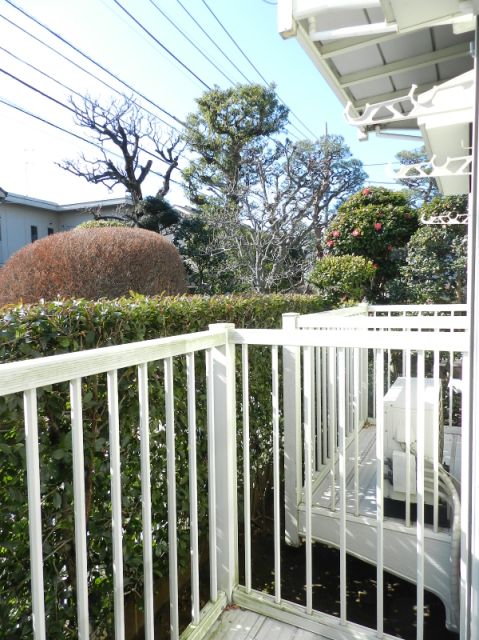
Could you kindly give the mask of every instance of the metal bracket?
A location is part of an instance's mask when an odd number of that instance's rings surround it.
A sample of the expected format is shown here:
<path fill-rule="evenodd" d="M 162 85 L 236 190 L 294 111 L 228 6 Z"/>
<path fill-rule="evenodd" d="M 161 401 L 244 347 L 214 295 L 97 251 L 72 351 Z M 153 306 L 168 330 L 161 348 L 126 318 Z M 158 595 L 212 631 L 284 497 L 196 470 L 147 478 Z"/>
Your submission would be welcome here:
<path fill-rule="evenodd" d="M 402 165 L 396 170 L 389 164 L 389 174 L 397 180 L 401 179 L 433 178 L 451 176 L 469 176 L 472 172 L 472 155 L 450 158 L 449 156 L 442 165 L 436 164 L 436 155 L 433 155 L 430 161 L 407 165 Z"/>

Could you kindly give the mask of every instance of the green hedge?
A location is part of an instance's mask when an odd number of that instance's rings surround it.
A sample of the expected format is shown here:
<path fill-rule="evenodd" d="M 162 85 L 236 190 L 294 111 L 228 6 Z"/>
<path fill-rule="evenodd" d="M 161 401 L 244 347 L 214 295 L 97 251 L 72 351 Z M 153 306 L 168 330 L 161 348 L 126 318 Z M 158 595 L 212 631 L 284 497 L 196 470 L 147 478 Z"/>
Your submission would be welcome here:
<path fill-rule="evenodd" d="M 145 298 L 140 296 L 110 301 L 60 301 L 46 304 L 5 308 L 0 318 L 0 354 L 4 362 L 204 330 L 213 322 L 233 322 L 239 327 L 280 327 L 282 312 L 308 313 L 321 310 L 321 302 L 313 296 L 211 297 Z M 38 391 L 44 553 L 45 597 L 47 613 L 47 634 L 49 639 L 76 637 L 76 614 L 70 409 L 67 383 Z M 0 400 L 0 626 L 3 638 L 31 638 L 29 554 L 22 396 L 18 394 Z M 90 617 L 98 637 L 112 637 L 111 517 L 109 495 L 108 416 L 106 398 L 106 376 L 98 375 L 83 380 L 83 394 L 86 504 L 89 531 L 88 550 Z M 120 422 L 122 463 L 125 589 L 128 601 L 139 601 L 142 595 L 141 500 L 136 370 L 132 368 L 119 371 Z M 152 488 L 154 539 L 154 568 L 157 586 L 168 572 L 166 481 L 166 456 L 164 424 L 163 367 L 153 363 L 149 368 Z M 270 483 L 271 431 L 271 358 L 269 349 L 255 347 L 251 349 L 250 393 L 253 501 L 258 506 Z M 188 475 L 185 372 L 184 359 L 175 358 L 175 418 L 177 453 L 179 562 L 186 571 L 189 563 L 188 494 Z M 205 428 L 206 414 L 203 357 L 196 357 L 197 374 L 198 458 L 199 472 L 198 483 L 200 531 L 207 532 L 207 452 Z"/>

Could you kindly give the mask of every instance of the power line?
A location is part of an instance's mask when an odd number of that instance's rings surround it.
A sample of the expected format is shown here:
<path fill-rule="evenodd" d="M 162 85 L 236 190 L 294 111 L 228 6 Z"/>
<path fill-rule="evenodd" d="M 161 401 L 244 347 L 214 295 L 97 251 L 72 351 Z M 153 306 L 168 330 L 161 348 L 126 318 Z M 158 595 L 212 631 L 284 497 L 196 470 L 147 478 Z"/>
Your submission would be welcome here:
<path fill-rule="evenodd" d="M 270 84 L 243 50 L 222 23 L 210 7 L 206 1 L 207 0 L 202 0 L 202 2 L 212 16 L 224 32 L 233 43 L 243 56 L 247 60 L 251 66 L 261 78 L 266 85 Z"/>
<path fill-rule="evenodd" d="M 0 72 L 7 76 L 40 95 L 75 114 L 75 110 L 73 108 L 51 96 L 23 80 L 22 80 L 13 74 L 0 67 Z"/>
<path fill-rule="evenodd" d="M 211 87 L 205 82 L 189 67 L 184 63 L 167 47 L 159 40 L 136 18 L 117 0 L 112 1 L 127 15 L 147 34 L 165 51 L 178 63 L 200 82 L 207 90 L 211 90 Z"/>
<path fill-rule="evenodd" d="M 39 121 L 66 134 L 101 150 L 104 151 L 103 147 L 97 143 L 60 126 L 44 118 L 6 100 L 0 97 L 0 103 L 5 105 Z M 123 160 L 123 157 L 112 151 L 108 151 L 108 154 L 120 159 Z M 164 178 L 165 176 L 162 174 L 153 170 L 149 171 L 154 175 Z M 180 186 L 183 184 L 171 178 L 170 181 Z"/>
<path fill-rule="evenodd" d="M 192 14 L 188 10 L 183 4 L 181 0 L 177 0 L 178 3 L 184 11 L 196 25 L 201 31 L 210 41 L 217 49 L 230 63 L 243 78 L 246 82 L 251 83 L 251 82 L 248 78 L 235 63 L 221 48 L 218 44 L 210 35 L 200 24 Z"/>
<path fill-rule="evenodd" d="M 44 24 L 24 10 L 16 5 L 10 0 L 4 0 L 10 5 L 55 37 L 71 48 L 77 53 L 86 59 L 119 82 L 128 89 L 142 98 L 182 126 L 184 126 L 184 122 L 144 95 L 118 76 L 109 70 L 100 63 L 74 45 L 52 29 Z"/>
<path fill-rule="evenodd" d="M 22 80 L 16 76 L 1 68 L 0 67 L 0 72 L 3 73 L 23 85 L 62 107 L 77 115 L 77 110 L 45 93 L 39 89 Z M 58 84 L 71 93 L 83 98 L 81 94 L 42 71 L 13 54 L 10 54 L 16 59 L 37 71 L 52 81 Z M 146 154 L 163 162 L 165 162 L 164 158 L 150 151 L 139 145 L 138 144 L 138 149 Z M 8 53 L 2 46 L 0 49 L 5 51 Z"/>
<path fill-rule="evenodd" d="M 218 24 L 242 55 L 256 72 L 266 85 L 270 84 L 240 46 L 216 15 L 205 0 L 201 1 Z M 315 138 L 317 138 L 316 134 L 293 112 L 288 106 L 284 100 L 278 95 L 279 100 L 288 108 L 290 112 L 303 127 L 307 131 Z M 299 131 L 299 130 L 295 125 L 290 122 L 290 125 L 294 127 Z"/>
<path fill-rule="evenodd" d="M 196 52 L 197 51 L 220 73 L 221 73 L 226 80 L 232 84 L 235 84 L 233 80 L 227 75 L 223 71 L 220 67 L 218 67 L 214 61 L 201 50 L 193 41 L 163 10 L 158 6 L 154 0 L 148 0 L 159 13 L 195 48 Z"/>
<path fill-rule="evenodd" d="M 39 43 L 66 61 L 114 92 L 121 96 L 125 96 L 122 92 L 104 80 L 59 51 L 41 39 L 8 18 L 0 14 L 0 17 L 11 25 Z M 179 133 L 179 129 L 169 123 L 143 106 L 132 100 L 135 105 L 142 108 L 144 111 L 164 124 Z M 12 55 L 11 52 L 6 52 Z M 22 60 L 27 65 L 28 63 Z"/>

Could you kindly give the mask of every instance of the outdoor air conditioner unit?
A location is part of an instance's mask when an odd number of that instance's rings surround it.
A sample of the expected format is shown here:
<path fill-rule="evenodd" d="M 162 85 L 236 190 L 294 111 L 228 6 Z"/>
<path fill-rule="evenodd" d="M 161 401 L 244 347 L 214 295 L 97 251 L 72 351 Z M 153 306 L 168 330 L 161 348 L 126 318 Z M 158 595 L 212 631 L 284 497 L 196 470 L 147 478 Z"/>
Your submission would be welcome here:
<path fill-rule="evenodd" d="M 410 378 L 398 377 L 384 397 L 384 429 L 385 433 L 384 448 L 384 458 L 389 461 L 390 471 L 389 478 L 388 497 L 397 500 L 405 500 L 407 472 L 406 433 L 406 388 L 410 384 L 410 440 L 411 444 L 410 465 L 410 489 L 412 498 L 416 493 L 416 461 L 417 441 L 418 405 L 418 378 Z M 419 406 L 423 405 L 424 411 L 424 428 L 425 458 L 431 462 L 434 458 L 434 438 L 436 433 L 438 440 L 439 462 L 442 458 L 444 435 L 441 399 L 441 380 L 426 378 L 424 382 L 424 391 L 419 399 Z"/>

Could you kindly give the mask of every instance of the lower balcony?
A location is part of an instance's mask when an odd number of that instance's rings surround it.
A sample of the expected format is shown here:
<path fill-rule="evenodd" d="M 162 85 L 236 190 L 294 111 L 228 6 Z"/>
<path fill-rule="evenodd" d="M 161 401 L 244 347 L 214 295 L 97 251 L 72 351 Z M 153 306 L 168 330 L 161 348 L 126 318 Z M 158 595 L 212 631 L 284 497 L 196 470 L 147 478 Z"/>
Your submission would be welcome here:
<path fill-rule="evenodd" d="M 391 618 L 392 604 L 398 618 L 412 617 L 403 637 L 427 637 L 439 606 L 447 629 L 459 633 L 464 618 L 461 534 L 464 520 L 461 452 L 467 439 L 467 319 L 464 307 L 359 307 L 309 316 L 286 314 L 282 330 L 245 330 L 222 324 L 200 333 L 0 365 L 2 428 L 9 436 L 3 478 L 21 477 L 22 491 L 13 492 L 3 512 L 9 514 L 2 529 L 0 571 L 7 600 L 1 607 L 0 627 L 4 638 L 231 638 L 360 639 L 399 636 Z M 360 584 L 357 567 L 367 567 L 367 593 Z M 402 599 L 400 583 L 409 585 L 409 605 Z M 358 614 L 357 600 L 365 600 L 369 615 Z"/>

